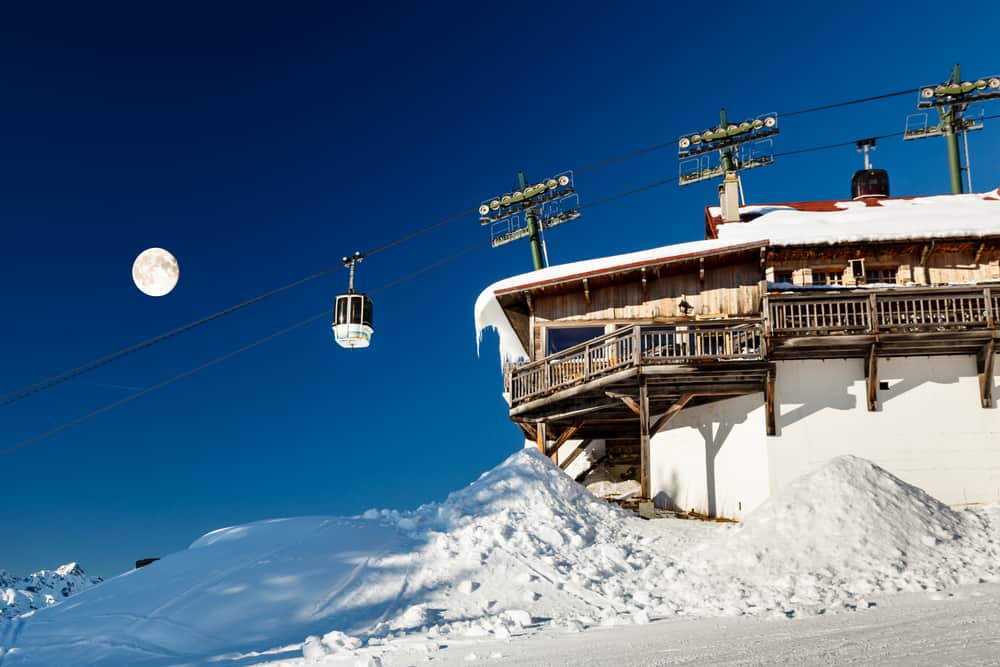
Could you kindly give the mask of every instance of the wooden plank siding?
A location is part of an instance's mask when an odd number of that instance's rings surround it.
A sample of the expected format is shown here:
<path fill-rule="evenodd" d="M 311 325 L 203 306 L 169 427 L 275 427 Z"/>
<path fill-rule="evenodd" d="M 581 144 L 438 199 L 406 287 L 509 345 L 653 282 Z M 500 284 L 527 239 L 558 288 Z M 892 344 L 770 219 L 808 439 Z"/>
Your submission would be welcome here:
<path fill-rule="evenodd" d="M 811 285 L 813 271 L 843 271 L 844 285 L 851 286 L 858 284 L 850 269 L 850 259 L 864 259 L 866 269 L 897 268 L 897 284 L 929 285 L 1000 280 L 1000 246 L 992 240 L 931 241 L 923 242 L 856 244 L 770 248 L 766 276 L 768 280 L 774 281 L 777 274 L 791 273 L 795 285 Z"/>
<path fill-rule="evenodd" d="M 759 316 L 762 291 L 761 275 L 758 263 L 745 263 L 706 269 L 702 280 L 698 271 L 648 279 L 645 292 L 640 281 L 589 288 L 589 298 L 583 291 L 554 294 L 536 293 L 534 300 L 534 359 L 545 357 L 545 329 L 550 326 L 591 324 L 596 325 L 619 323 L 679 323 L 705 318 Z M 686 316 L 679 305 L 682 299 L 694 308 Z"/>
<path fill-rule="evenodd" d="M 777 275 L 791 274 L 795 285 L 813 285 L 813 272 L 836 273 L 843 287 L 855 287 L 866 283 L 852 274 L 850 260 L 863 259 L 865 270 L 896 271 L 896 283 L 902 286 L 940 285 L 1000 280 L 1000 238 L 953 239 L 870 242 L 774 247 L 765 243 L 728 256 L 694 257 L 667 266 L 629 267 L 622 271 L 565 280 L 551 284 L 539 283 L 498 297 L 511 323 L 532 361 L 546 357 L 546 332 L 548 328 L 566 326 L 685 324 L 712 319 L 761 318 L 761 305 L 768 281 L 775 281 Z M 692 306 L 686 314 L 680 305 L 683 301 Z"/>

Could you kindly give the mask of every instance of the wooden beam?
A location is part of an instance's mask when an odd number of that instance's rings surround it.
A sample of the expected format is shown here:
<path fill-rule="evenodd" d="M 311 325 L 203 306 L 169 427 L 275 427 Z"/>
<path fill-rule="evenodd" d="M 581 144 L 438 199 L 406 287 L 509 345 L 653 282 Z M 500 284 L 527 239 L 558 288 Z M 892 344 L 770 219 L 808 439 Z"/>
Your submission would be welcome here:
<path fill-rule="evenodd" d="M 581 427 L 579 423 L 565 429 L 562 433 L 556 440 L 553 447 L 557 450 L 570 439 L 575 432 Z"/>
<path fill-rule="evenodd" d="M 560 465 L 561 469 L 566 470 L 585 450 L 593 441 L 589 439 L 581 440 Z"/>
<path fill-rule="evenodd" d="M 994 341 L 990 340 L 977 354 L 977 368 L 978 372 L 981 401 L 981 407 L 986 408 L 992 408 L 992 392 L 994 372 L 993 371 L 994 349 Z"/>
<path fill-rule="evenodd" d="M 664 428 L 675 416 L 679 414 L 695 395 L 690 393 L 681 395 L 678 400 L 669 407 L 667 411 L 658 418 L 649 428 L 650 437 L 654 436 Z"/>
<path fill-rule="evenodd" d="M 640 483 L 641 489 L 640 494 L 643 499 L 649 499 L 651 492 L 650 467 L 651 467 L 650 446 L 649 402 L 648 389 L 645 376 L 640 376 L 639 380 L 640 432 Z"/>
<path fill-rule="evenodd" d="M 524 422 L 515 422 L 520 429 L 524 432 L 528 439 L 535 441 L 537 440 L 537 431 L 531 424 Z"/>
<path fill-rule="evenodd" d="M 935 249 L 936 241 L 932 240 L 929 245 L 924 246 L 920 260 L 920 264 L 924 275 L 924 284 L 929 285 L 931 284 L 928 268 L 930 258 Z"/>
<path fill-rule="evenodd" d="M 872 344 L 865 359 L 865 374 L 867 389 L 867 409 L 872 412 L 877 411 L 878 407 L 878 344 Z"/>
<path fill-rule="evenodd" d="M 636 400 L 626 395 L 622 395 L 620 394 L 616 396 L 634 413 L 641 416 L 641 410 L 639 405 Z"/>
<path fill-rule="evenodd" d="M 776 424 L 776 420 L 775 397 L 776 393 L 775 388 L 775 371 L 770 371 L 767 375 L 765 384 L 766 418 L 766 433 L 769 437 L 777 435 Z"/>
<path fill-rule="evenodd" d="M 544 416 L 550 421 L 560 421 L 579 416 L 612 408 L 616 408 L 620 406 L 619 401 L 614 401 L 591 406 L 583 408 L 575 409 L 557 413 L 548 413 Z"/>
<path fill-rule="evenodd" d="M 547 456 L 547 426 L 545 422 L 538 422 L 536 429 L 536 444 L 540 453 Z"/>

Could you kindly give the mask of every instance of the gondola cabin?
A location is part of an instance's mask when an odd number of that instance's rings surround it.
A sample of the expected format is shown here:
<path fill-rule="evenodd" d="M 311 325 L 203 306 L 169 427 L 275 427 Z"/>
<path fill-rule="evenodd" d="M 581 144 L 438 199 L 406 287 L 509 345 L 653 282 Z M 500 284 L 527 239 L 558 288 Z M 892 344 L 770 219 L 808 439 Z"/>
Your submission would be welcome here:
<path fill-rule="evenodd" d="M 363 294 L 350 293 L 340 295 L 336 298 L 334 323 L 332 327 L 336 343 L 345 348 L 365 348 L 369 346 L 373 332 L 372 303 L 371 299 Z"/>

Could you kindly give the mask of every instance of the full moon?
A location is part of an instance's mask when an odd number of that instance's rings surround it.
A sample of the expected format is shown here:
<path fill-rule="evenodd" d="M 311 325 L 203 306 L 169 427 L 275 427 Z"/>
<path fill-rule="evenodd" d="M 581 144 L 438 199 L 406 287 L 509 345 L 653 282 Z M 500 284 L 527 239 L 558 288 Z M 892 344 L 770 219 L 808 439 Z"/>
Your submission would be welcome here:
<path fill-rule="evenodd" d="M 146 295 L 157 297 L 163 296 L 171 292 L 177 284 L 179 277 L 179 266 L 175 257 L 169 252 L 161 248 L 154 247 L 145 250 L 138 255 L 133 263 L 132 272 L 133 281 L 138 289 Z"/>

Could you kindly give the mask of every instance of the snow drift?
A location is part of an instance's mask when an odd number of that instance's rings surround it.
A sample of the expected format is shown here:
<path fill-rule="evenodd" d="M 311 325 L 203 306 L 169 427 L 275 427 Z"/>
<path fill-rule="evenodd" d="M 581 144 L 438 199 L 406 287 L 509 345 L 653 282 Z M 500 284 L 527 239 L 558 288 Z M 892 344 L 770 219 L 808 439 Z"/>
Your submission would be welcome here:
<path fill-rule="evenodd" d="M 354 518 L 304 518 L 269 521 L 214 531 L 196 541 L 189 549 L 85 591 L 68 602 L 0 626 L 1 667 L 59 664 L 110 665 L 213 664 L 293 657 L 376 656 L 402 637 L 426 637 L 434 646 L 447 637 L 510 637 L 546 624 L 573 631 L 600 624 L 643 623 L 666 617 L 766 613 L 787 615 L 863 607 L 861 597 L 888 590 L 932 588 L 996 577 L 1000 564 L 995 530 L 988 511 L 954 511 L 867 461 L 846 456 L 803 478 L 756 510 L 742 526 L 674 520 L 644 521 L 593 497 L 534 450 L 522 450 L 443 502 L 405 512 L 372 510 Z"/>

